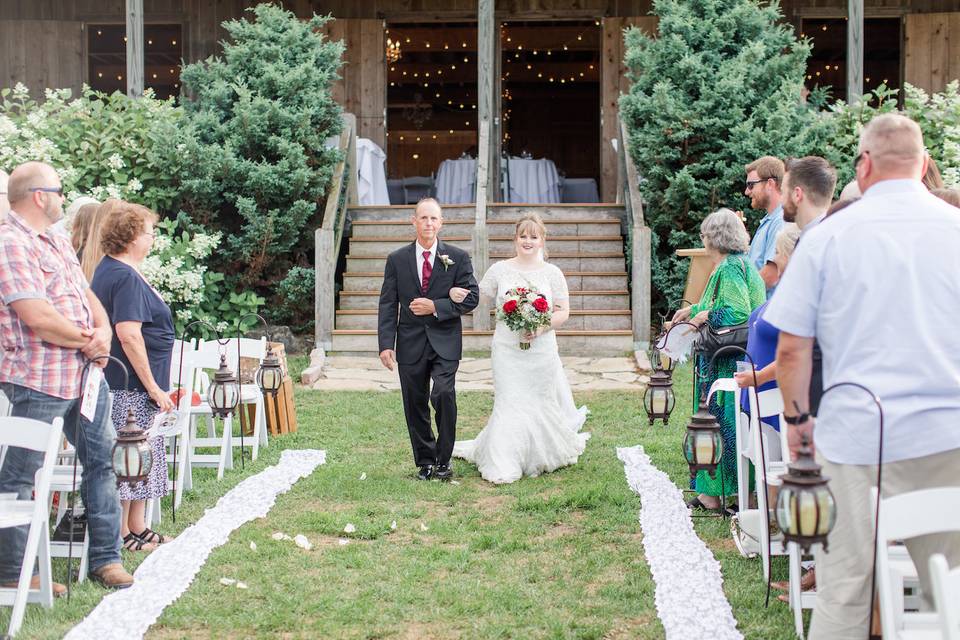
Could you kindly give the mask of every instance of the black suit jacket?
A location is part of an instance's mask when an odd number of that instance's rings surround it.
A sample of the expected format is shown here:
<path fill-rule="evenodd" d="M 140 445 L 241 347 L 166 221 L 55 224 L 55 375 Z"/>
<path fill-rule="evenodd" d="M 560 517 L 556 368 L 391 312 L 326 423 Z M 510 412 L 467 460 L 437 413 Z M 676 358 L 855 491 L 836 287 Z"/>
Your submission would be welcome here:
<path fill-rule="evenodd" d="M 422 357 L 427 341 L 440 358 L 459 361 L 462 356 L 462 329 L 461 316 L 473 310 L 479 302 L 479 290 L 469 255 L 461 249 L 439 240 L 428 289 L 425 295 L 421 294 L 420 275 L 417 265 L 416 242 L 392 252 L 387 258 L 379 302 L 378 325 L 379 350 L 395 349 L 398 364 L 413 364 Z M 417 316 L 408 307 L 414 298 L 426 297 L 434 301 L 437 315 Z M 454 286 L 468 289 L 470 293 L 462 303 L 457 304 L 448 297 L 449 290 Z M 446 254 L 454 263 L 445 268 L 441 257 Z"/>

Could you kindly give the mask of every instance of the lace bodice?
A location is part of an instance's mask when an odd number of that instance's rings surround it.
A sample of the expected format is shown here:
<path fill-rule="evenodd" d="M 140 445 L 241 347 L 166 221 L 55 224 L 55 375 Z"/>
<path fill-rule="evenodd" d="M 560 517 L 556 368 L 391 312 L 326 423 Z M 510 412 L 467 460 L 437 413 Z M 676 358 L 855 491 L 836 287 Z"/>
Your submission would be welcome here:
<path fill-rule="evenodd" d="M 536 287 L 545 296 L 552 306 L 558 302 L 567 302 L 569 294 L 565 276 L 559 268 L 549 263 L 543 262 L 539 268 L 531 270 L 518 270 L 508 259 L 491 265 L 488 269 L 479 285 L 481 295 L 491 298 L 495 298 L 498 306 L 503 303 L 506 292 L 513 288 L 520 286 Z"/>

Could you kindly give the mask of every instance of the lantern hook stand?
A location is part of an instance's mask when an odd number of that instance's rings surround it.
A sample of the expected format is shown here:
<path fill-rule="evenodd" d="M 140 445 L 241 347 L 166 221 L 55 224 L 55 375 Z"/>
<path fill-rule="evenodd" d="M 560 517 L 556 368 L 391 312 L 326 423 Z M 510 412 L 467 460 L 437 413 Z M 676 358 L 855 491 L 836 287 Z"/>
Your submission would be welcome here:
<path fill-rule="evenodd" d="M 728 345 L 717 350 L 710 359 L 710 366 L 712 366 L 714 359 L 723 352 L 731 352 L 742 353 L 748 360 L 751 366 L 753 381 L 752 391 L 754 402 L 751 407 L 756 406 L 759 442 L 760 442 L 760 462 L 764 470 L 764 477 L 766 477 L 766 464 L 763 429 L 760 421 L 759 408 L 759 388 L 756 364 L 754 360 L 747 350 L 735 345 Z M 772 549 L 769 513 L 760 515 L 767 532 L 767 545 L 766 589 L 765 608 L 769 607 L 772 577 Z M 766 493 L 768 487 L 764 486 L 762 490 Z M 769 506 L 769 498 L 765 501 Z M 739 456 L 737 459 L 739 464 Z"/>
<path fill-rule="evenodd" d="M 879 417 L 879 436 L 876 480 L 877 484 L 877 496 L 875 506 L 873 548 L 873 563 L 871 577 L 870 612 L 868 630 L 868 638 L 871 633 L 874 621 L 874 603 L 876 596 L 876 582 L 877 546 L 879 531 L 879 519 L 882 490 L 882 476 L 884 433 L 884 413 L 881 400 L 874 392 L 864 385 L 855 382 L 843 381 L 831 385 L 822 392 L 821 399 L 829 392 L 839 387 L 847 386 L 859 389 L 870 395 L 877 408 Z"/>
<path fill-rule="evenodd" d="M 124 375 L 124 389 L 129 391 L 129 373 L 124 363 L 112 355 L 103 354 L 89 359 L 84 364 L 81 371 L 81 378 L 80 382 L 81 396 L 86 386 L 90 366 L 102 360 L 113 361 L 119 365 Z M 66 579 L 67 593 L 67 602 L 70 603 L 72 575 L 72 554 L 75 531 L 75 527 L 69 526 L 68 550 Z M 75 447 L 73 462 L 69 510 L 71 518 L 75 518 L 75 500 L 77 485 L 77 472 L 79 453 L 79 448 Z M 78 406 L 77 413 L 77 418 L 75 434 L 79 436 L 82 417 Z"/>
<path fill-rule="evenodd" d="M 177 410 L 179 410 L 184 397 L 187 397 L 188 408 L 192 404 L 193 382 L 191 379 L 191 387 L 188 392 L 184 391 L 182 384 L 183 360 L 184 345 L 189 331 L 193 326 L 201 324 L 210 329 L 217 338 L 218 344 L 220 344 L 221 338 L 219 331 L 209 322 L 202 320 L 195 320 L 185 326 L 182 335 L 180 342 L 180 353 L 177 384 Z M 176 523 L 176 502 L 177 468 L 176 460 L 178 447 L 178 434 L 175 433 L 173 443 L 173 478 L 172 485 L 174 496 L 172 502 L 172 517 L 173 523 Z M 190 425 L 188 423 L 187 428 L 189 434 Z"/>
<path fill-rule="evenodd" d="M 660 318 L 661 322 L 660 321 L 661 327 L 667 322 L 666 317 L 670 314 L 669 309 L 680 303 L 684 303 L 689 306 L 692 306 L 693 303 L 683 298 L 682 298 L 669 301 L 667 305 L 668 310 L 666 314 L 661 313 L 657 312 Z"/>
<path fill-rule="evenodd" d="M 263 324 L 264 332 L 268 346 L 268 352 L 264 359 L 266 362 L 273 354 L 270 345 L 271 341 L 268 323 L 261 315 L 253 312 L 249 312 L 239 317 L 237 321 L 236 331 L 237 337 L 237 362 L 238 388 L 242 390 L 242 380 L 239 379 L 241 364 L 240 366 L 241 352 L 240 345 L 241 329 L 244 318 L 255 317 Z M 268 394 L 272 397 L 274 408 L 276 429 L 279 431 L 279 426 L 280 422 L 278 393 L 276 389 L 269 390 L 261 387 L 261 392 Z M 243 468 L 243 463 L 244 447 L 243 442 L 245 427 L 245 411 L 241 410 L 240 412 L 241 454 L 241 463 Z M 264 428 L 266 428 L 266 416 L 264 414 Z M 264 403 L 264 413 L 266 414 L 266 402 Z"/>
<path fill-rule="evenodd" d="M 720 505 L 716 513 L 700 514 L 691 513 L 691 518 L 715 518 L 719 517 L 725 520 L 727 516 L 725 485 L 722 460 L 717 464 L 717 473 L 719 474 L 721 495 L 720 496 Z M 700 392 L 700 405 L 697 412 L 702 409 L 709 412 L 709 399 L 705 397 L 710 390 L 703 388 L 706 385 L 701 385 Z M 698 374 L 696 364 L 694 360 L 694 388 L 696 391 Z M 682 490 L 686 494 L 697 494 L 695 489 Z M 713 359 L 711 359 L 706 366 L 712 367 Z M 684 323 L 695 327 L 697 326 L 692 323 Z M 691 481 L 696 477 L 692 474 Z M 709 475 L 710 470 L 706 470 Z"/>

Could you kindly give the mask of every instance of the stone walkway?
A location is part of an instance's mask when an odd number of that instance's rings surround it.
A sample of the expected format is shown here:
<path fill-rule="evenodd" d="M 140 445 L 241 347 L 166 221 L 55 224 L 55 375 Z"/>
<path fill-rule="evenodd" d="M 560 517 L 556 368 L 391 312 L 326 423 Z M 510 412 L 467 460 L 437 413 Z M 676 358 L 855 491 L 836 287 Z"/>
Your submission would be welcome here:
<path fill-rule="evenodd" d="M 563 357 L 562 362 L 573 392 L 607 390 L 642 391 L 648 382 L 649 367 L 645 358 L 611 357 L 602 358 L 580 357 Z M 323 365 L 321 377 L 310 385 L 312 389 L 321 390 L 393 391 L 400 389 L 398 374 L 385 369 L 377 357 L 343 357 L 335 356 L 326 359 Z M 461 362 L 457 376 L 457 391 L 493 391 L 491 360 L 487 358 L 465 358 Z"/>

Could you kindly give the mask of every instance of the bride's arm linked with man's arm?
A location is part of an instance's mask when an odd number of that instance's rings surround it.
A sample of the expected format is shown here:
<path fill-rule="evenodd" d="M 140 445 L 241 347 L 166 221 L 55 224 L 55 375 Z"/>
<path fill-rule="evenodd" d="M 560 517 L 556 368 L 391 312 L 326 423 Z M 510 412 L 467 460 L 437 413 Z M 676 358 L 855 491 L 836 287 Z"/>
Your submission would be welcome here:
<path fill-rule="evenodd" d="M 479 303 L 479 287 L 473 271 L 473 266 L 468 254 L 464 252 L 454 266 L 457 270 L 455 275 L 454 286 L 449 290 L 447 297 L 435 299 L 434 303 L 438 320 L 443 321 L 467 314 L 473 310 Z"/>

